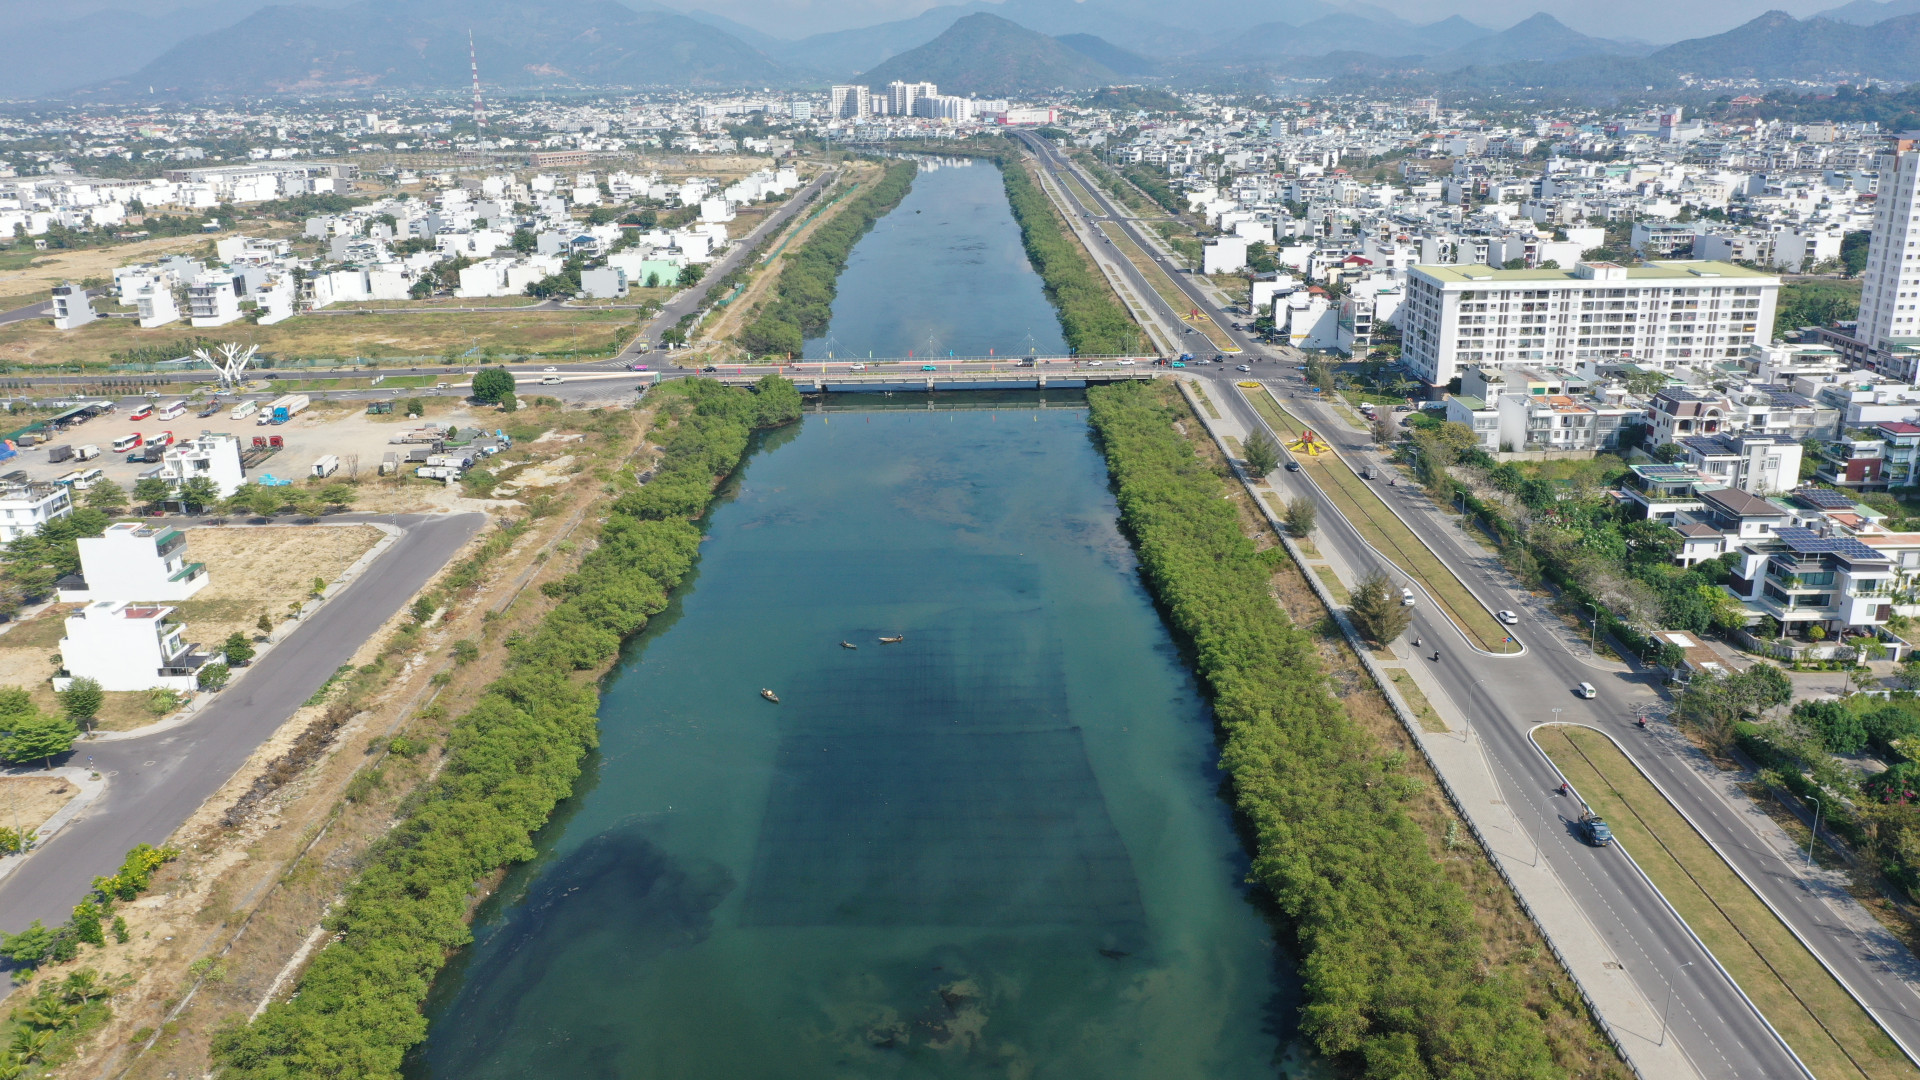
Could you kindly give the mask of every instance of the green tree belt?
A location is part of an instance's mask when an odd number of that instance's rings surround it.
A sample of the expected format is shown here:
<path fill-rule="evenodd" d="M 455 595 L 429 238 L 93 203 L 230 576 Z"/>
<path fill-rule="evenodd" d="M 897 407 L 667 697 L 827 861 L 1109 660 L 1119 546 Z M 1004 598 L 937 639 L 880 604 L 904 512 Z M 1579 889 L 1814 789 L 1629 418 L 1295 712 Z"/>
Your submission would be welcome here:
<path fill-rule="evenodd" d="M 617 498 L 607 514 L 597 546 L 571 575 L 542 589 L 560 602 L 538 627 L 511 644 L 506 671 L 457 722 L 448 738 L 448 759 L 438 778 L 413 801 L 414 808 L 378 847 L 326 924 L 340 936 L 307 969 L 292 1000 L 272 1004 L 254 1023 L 229 1026 L 216 1036 L 213 1055 L 229 1078 L 397 1079 L 405 1052 L 427 1034 L 421 1006 L 435 976 L 453 953 L 472 941 L 466 919 L 472 890 L 487 873 L 535 855 L 531 837 L 572 789 L 583 755 L 597 744 L 597 671 L 614 658 L 621 643 L 661 610 L 696 558 L 700 530 L 691 520 L 705 512 L 719 478 L 739 466 L 752 431 L 797 420 L 802 400 L 791 383 L 769 376 L 750 392 L 705 380 L 680 380 L 658 389 L 665 425 L 653 436 L 664 452 L 655 478 Z"/>
<path fill-rule="evenodd" d="M 1271 564 L 1242 532 L 1233 503 L 1223 499 L 1223 483 L 1174 431 L 1175 414 L 1156 386 L 1129 384 L 1088 390 L 1092 421 L 1115 484 L 1122 523 L 1136 546 L 1148 581 L 1177 631 L 1191 641 L 1197 669 L 1210 691 L 1222 741 L 1221 764 L 1232 778 L 1236 807 L 1253 840 L 1252 878 L 1270 893 L 1293 935 L 1304 983 L 1303 1031 L 1323 1051 L 1367 1078 L 1532 1078 L 1560 1075 L 1549 1050 L 1543 1018 L 1523 1004 L 1521 984 L 1504 966 L 1489 964 L 1466 892 L 1448 877 L 1404 804 L 1420 790 L 1420 781 L 1347 714 L 1332 694 L 1312 636 L 1291 622 L 1270 595 Z"/>
<path fill-rule="evenodd" d="M 1027 174 L 1018 156 L 996 156 L 1012 212 L 1020 228 L 1023 244 L 1031 262 L 1042 279 L 1045 293 L 1056 309 L 1066 341 L 1078 354 L 1101 355 L 1129 353 L 1139 348 L 1140 330 L 1070 234 L 1065 223 L 1051 202 Z"/>

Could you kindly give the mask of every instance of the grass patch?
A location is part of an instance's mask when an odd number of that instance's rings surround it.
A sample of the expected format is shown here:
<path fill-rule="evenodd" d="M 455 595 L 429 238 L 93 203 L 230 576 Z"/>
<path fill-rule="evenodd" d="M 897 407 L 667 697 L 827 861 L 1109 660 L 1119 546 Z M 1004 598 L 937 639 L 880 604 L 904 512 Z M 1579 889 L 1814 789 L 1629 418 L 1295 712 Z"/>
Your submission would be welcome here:
<path fill-rule="evenodd" d="M 1222 416 L 1206 392 L 1203 383 L 1196 381 L 1190 381 L 1188 385 L 1211 419 L 1221 420 Z"/>
<path fill-rule="evenodd" d="M 1351 603 L 1351 593 L 1339 579 L 1331 567 L 1324 565 L 1316 565 L 1312 569 L 1326 587 L 1331 595 L 1343 606 Z"/>
<path fill-rule="evenodd" d="M 1920 1074 L 1881 1029 L 1613 743 L 1598 732 L 1571 726 L 1549 726 L 1538 731 L 1536 740 L 1594 810 L 1607 820 L 1621 843 L 1806 1064 L 1817 1076 L 1912 1077 Z"/>
<path fill-rule="evenodd" d="M 1304 474 L 1312 479 L 1367 541 L 1404 572 L 1418 579 L 1445 613 L 1480 649 L 1502 652 L 1507 634 L 1495 618 L 1420 539 L 1413 533 L 1345 463 L 1332 455 L 1298 456 Z M 1298 439 L 1305 426 L 1281 409 L 1268 393 L 1242 393 L 1286 444 Z"/>
<path fill-rule="evenodd" d="M 1116 228 L 1103 230 L 1113 243 L 1136 267 L 1165 302 L 1176 312 L 1187 312 L 1197 307 L 1192 299 L 1137 245 L 1121 230 Z M 1186 320 L 1187 324 L 1204 335 L 1215 348 L 1223 352 L 1239 352 L 1239 348 L 1208 316 L 1203 313 Z"/>
<path fill-rule="evenodd" d="M 1423 730 L 1436 733 L 1444 733 L 1451 730 L 1433 708 L 1430 701 L 1419 687 L 1409 672 L 1404 669 L 1388 669 L 1388 674 L 1396 689 L 1408 706 L 1415 714 Z"/>

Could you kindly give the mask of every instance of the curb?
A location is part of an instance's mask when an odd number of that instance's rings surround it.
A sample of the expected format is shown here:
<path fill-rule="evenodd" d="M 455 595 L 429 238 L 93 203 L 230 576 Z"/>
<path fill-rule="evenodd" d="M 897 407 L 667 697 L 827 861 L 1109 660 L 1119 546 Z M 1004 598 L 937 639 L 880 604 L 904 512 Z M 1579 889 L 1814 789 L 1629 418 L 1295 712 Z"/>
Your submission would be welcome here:
<path fill-rule="evenodd" d="M 1559 726 L 1578 727 L 1596 732 L 1607 739 L 1640 775 L 1685 822 L 1688 826 L 1741 881 L 1768 910 L 1795 938 L 1835 981 L 1861 1008 L 1916 1067 L 1920 1067 L 1920 1058 L 1890 1029 L 1881 1021 L 1874 1008 L 1868 1005 L 1841 974 L 1834 970 L 1814 946 L 1781 912 L 1726 853 L 1721 848 L 1670 795 L 1666 790 L 1611 733 L 1589 725 L 1563 721 Z M 1556 725 L 1546 724 L 1539 724 L 1529 729 L 1528 739 L 1545 758 L 1545 753 L 1533 739 L 1533 732 L 1542 727 Z M 1647 875 L 1629 855 L 1629 860 L 1635 863 L 1635 868 L 1644 879 Z M 1548 758 L 1549 764 L 1553 766 L 1556 775 L 1561 775 L 1557 766 Z M 1688 926 L 1688 932 L 1698 943 L 1699 939 Z M 1759 1015 L 1759 1009 L 1749 1000 L 1748 1004 Z M 1766 1022 L 1765 1017 L 1761 1016 L 1762 1021 L 1773 1031 L 1771 1024 Z M 1786 1045 L 1784 1038 L 1781 1038 L 1782 1046 Z M 1662 895 L 1662 902 L 1666 903 L 1666 898 Z M 1732 978 L 1729 973 L 1728 978 L 1731 983 Z M 1746 999 L 1744 991 L 1741 998 Z M 1794 1061 L 1799 1062 L 1797 1054 Z M 1652 883 L 1649 878 L 1648 883 L 1651 887 Z M 1720 964 L 1716 957 L 1715 964 Z M 1624 854 L 1625 846 L 1621 845 Z M 1655 892 L 1660 893 L 1656 886 Z M 1586 805 L 1583 798 L 1582 805 Z M 1773 1033 L 1778 1037 L 1777 1031 Z M 1790 1055 L 1792 1050 L 1788 1047 Z M 1567 779 L 1562 775 L 1562 780 Z"/>
<path fill-rule="evenodd" d="M 0 881 L 4 879 L 44 846 L 57 832 L 76 817 L 104 792 L 107 782 L 87 768 L 75 766 L 62 766 L 55 769 L 3 774 L 12 777 L 58 776 L 73 782 L 79 790 L 71 799 L 34 831 L 34 846 L 26 852 L 0 856 Z"/>

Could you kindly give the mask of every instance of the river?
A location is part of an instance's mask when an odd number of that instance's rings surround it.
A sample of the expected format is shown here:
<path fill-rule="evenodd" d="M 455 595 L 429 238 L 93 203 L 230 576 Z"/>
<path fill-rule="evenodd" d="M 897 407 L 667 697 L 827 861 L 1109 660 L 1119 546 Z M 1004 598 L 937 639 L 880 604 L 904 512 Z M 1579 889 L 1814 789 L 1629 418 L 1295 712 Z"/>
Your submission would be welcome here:
<path fill-rule="evenodd" d="M 842 399 L 763 439 L 710 514 L 698 569 L 607 679 L 600 746 L 578 788 L 538 839 L 539 858 L 512 870 L 475 919 L 475 943 L 442 974 L 429 1005 L 430 1036 L 410 1065 L 415 1078 L 829 1079 L 847 1077 L 1252 1078 L 1297 1075 L 1292 974 L 1243 882 L 1247 868 L 1222 798 L 1207 710 L 1138 577 L 1079 398 L 1056 390 L 1047 396 Z M 997 172 L 979 166 L 923 173 L 896 216 L 924 201 L 999 192 Z M 889 349 L 900 314 L 854 301 L 844 278 L 832 332 Z M 926 235 L 883 223 L 857 247 L 849 268 L 879 274 L 909 259 Z M 993 339 L 1014 326 L 989 319 L 969 332 Z M 1024 311 L 1029 295 L 987 310 Z"/>

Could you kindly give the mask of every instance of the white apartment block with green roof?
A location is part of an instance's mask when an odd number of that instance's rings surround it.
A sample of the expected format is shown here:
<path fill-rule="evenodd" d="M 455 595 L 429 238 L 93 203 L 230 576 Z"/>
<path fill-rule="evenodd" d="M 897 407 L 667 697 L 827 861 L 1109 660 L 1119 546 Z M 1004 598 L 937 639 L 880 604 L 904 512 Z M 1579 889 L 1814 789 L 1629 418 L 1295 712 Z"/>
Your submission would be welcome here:
<path fill-rule="evenodd" d="M 1503 270 L 1481 265 L 1417 265 L 1408 269 L 1406 297 L 1399 316 L 1403 339 L 1402 360 L 1411 372 L 1434 387 L 1445 387 L 1467 364 L 1498 366 L 1531 362 L 1627 361 L 1656 371 L 1745 356 L 1750 346 L 1770 341 L 1780 277 L 1728 263 L 1708 261 L 1657 261 L 1629 268 L 1608 262 L 1580 263 L 1569 269 Z"/>

